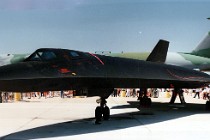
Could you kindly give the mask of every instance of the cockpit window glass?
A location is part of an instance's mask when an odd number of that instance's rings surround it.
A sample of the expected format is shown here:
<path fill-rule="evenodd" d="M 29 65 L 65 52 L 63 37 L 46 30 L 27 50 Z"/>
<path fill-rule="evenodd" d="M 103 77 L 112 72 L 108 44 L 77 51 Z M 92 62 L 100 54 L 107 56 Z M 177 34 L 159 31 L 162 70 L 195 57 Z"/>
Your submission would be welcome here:
<path fill-rule="evenodd" d="M 56 54 L 55 56 L 54 52 L 49 51 L 45 51 L 43 52 L 38 52 L 42 60 L 51 60 L 56 58 Z"/>
<path fill-rule="evenodd" d="M 32 55 L 29 60 L 32 61 L 41 61 L 41 60 L 40 56 L 36 53 L 32 54 Z"/>
<path fill-rule="evenodd" d="M 48 61 L 52 60 L 56 58 L 56 54 L 54 52 L 50 51 L 39 51 L 37 52 L 36 52 L 31 56 L 29 60 L 32 61 Z"/>
<path fill-rule="evenodd" d="M 71 51 L 70 54 L 71 57 L 76 57 L 80 56 L 77 52 Z"/>

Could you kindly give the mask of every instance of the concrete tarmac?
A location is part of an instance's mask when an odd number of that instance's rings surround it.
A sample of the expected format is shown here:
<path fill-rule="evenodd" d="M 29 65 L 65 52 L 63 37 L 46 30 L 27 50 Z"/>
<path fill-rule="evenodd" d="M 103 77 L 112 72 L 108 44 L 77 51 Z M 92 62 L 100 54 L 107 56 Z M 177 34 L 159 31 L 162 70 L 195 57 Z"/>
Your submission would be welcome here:
<path fill-rule="evenodd" d="M 175 104 L 171 106 L 168 103 L 170 99 L 162 97 L 158 98 L 152 98 L 153 103 L 151 108 L 139 108 L 137 99 L 130 97 L 110 97 L 107 101 L 110 108 L 111 116 L 110 121 L 103 121 L 101 125 L 94 125 L 94 112 L 97 105 L 96 100 L 99 97 L 85 98 L 66 98 L 62 99 L 58 97 L 43 99 L 34 98 L 18 102 L 10 103 L 4 103 L 0 104 L 0 139 L 4 140 L 33 139 L 68 140 L 92 140 L 96 139 L 111 140 L 133 140 L 137 139 L 152 140 L 160 140 L 194 139 L 209 140 L 210 126 L 210 112 L 205 110 L 205 100 L 201 99 L 196 99 L 188 95 L 184 95 L 187 103 L 185 106 L 179 104 L 179 100 L 177 99 Z"/>

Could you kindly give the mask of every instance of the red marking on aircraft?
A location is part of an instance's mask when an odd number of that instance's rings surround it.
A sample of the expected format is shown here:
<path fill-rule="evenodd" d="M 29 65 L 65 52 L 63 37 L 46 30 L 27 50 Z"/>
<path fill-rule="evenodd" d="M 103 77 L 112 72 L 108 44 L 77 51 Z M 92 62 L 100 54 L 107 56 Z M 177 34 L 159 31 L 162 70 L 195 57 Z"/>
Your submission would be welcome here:
<path fill-rule="evenodd" d="M 60 67 L 59 72 L 65 74 L 65 73 L 69 73 L 71 71 L 66 68 L 61 68 Z"/>
<path fill-rule="evenodd" d="M 103 66 L 104 64 L 104 62 L 98 57 L 94 54 L 90 53 L 88 53 L 97 59 Z"/>
<path fill-rule="evenodd" d="M 185 77 L 179 76 L 173 73 L 169 70 L 167 68 L 167 72 L 172 76 L 178 79 L 188 79 L 188 80 L 197 78 L 198 79 L 203 79 L 203 77 L 194 77 L 196 76 L 192 77 L 194 76 Z"/>

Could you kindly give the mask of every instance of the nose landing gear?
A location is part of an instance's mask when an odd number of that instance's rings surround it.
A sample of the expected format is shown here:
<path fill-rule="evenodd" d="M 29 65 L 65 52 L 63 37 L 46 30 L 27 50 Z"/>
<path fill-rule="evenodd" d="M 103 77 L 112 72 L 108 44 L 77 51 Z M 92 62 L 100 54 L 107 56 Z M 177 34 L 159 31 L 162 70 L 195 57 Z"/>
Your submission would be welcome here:
<path fill-rule="evenodd" d="M 95 119 L 95 124 L 101 124 L 102 118 L 104 119 L 102 120 L 109 120 L 110 116 L 110 110 L 108 106 L 106 105 L 107 101 L 106 102 L 105 98 L 101 98 L 99 99 L 95 102 L 100 103 L 100 106 L 97 106 L 95 110 L 95 117 L 96 121 Z"/>

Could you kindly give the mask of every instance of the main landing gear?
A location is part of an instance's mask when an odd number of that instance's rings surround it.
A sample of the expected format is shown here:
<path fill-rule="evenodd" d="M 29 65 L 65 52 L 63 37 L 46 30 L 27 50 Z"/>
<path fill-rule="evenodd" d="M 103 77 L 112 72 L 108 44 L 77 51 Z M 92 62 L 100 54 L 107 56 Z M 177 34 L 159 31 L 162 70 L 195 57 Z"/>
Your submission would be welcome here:
<path fill-rule="evenodd" d="M 173 90 L 171 99 L 169 103 L 172 104 L 174 104 L 175 100 L 177 96 L 178 93 L 179 99 L 180 97 L 181 104 L 186 104 L 183 94 L 184 91 L 180 88 L 174 88 L 174 90 Z"/>
<path fill-rule="evenodd" d="M 102 119 L 105 120 L 109 120 L 110 116 L 110 110 L 108 106 L 106 105 L 107 101 L 106 102 L 105 98 L 101 98 L 95 101 L 98 103 L 100 103 L 100 106 L 97 106 L 95 110 L 95 117 L 96 121 L 95 119 L 95 124 L 101 124 Z"/>
<path fill-rule="evenodd" d="M 152 101 L 151 102 L 151 98 L 148 97 L 147 94 L 147 88 L 142 88 L 140 91 L 138 101 L 139 99 L 140 105 L 140 107 L 151 107 Z"/>

